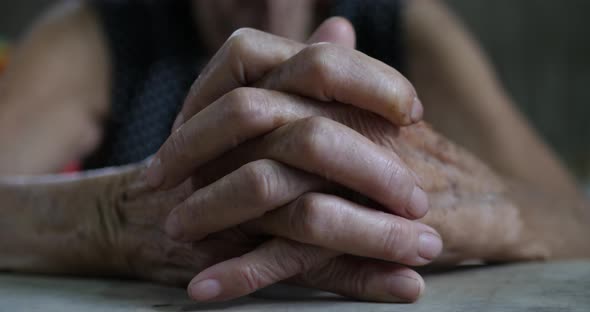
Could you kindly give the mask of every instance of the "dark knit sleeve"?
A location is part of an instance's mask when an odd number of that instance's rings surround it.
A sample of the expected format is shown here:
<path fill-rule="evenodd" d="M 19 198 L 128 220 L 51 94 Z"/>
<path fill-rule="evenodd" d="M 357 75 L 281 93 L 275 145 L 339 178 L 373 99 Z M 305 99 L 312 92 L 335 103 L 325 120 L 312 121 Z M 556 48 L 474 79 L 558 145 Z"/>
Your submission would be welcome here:
<path fill-rule="evenodd" d="M 405 61 L 403 45 L 403 25 L 402 20 L 403 0 L 374 0 L 370 1 L 360 0 L 341 0 L 336 3 L 331 12 L 331 16 L 341 16 L 349 19 L 355 28 L 357 36 L 357 49 L 370 56 L 378 59 L 404 73 L 405 69 Z"/>

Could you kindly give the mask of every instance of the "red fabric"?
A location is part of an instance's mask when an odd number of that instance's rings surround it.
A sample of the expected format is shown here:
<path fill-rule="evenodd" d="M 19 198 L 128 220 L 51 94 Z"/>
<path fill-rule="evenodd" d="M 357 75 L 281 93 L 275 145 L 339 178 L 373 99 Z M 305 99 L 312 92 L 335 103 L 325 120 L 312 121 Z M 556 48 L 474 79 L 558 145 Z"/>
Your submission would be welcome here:
<path fill-rule="evenodd" d="M 67 165 L 62 169 L 62 173 L 73 173 L 81 171 L 81 163 L 78 161 L 73 161 Z"/>
<path fill-rule="evenodd" d="M 7 57 L 1 55 L 1 50 L 0 53 L 0 75 L 4 70 L 8 62 Z"/>

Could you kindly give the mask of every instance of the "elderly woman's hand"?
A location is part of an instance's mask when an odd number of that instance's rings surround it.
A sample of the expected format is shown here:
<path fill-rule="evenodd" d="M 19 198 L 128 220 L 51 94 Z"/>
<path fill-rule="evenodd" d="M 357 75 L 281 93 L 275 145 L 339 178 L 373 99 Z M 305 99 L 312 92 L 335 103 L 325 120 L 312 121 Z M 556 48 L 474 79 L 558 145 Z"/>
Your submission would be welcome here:
<path fill-rule="evenodd" d="M 382 147 L 359 132 L 371 133 L 376 113 L 399 127 L 421 120 L 422 107 L 411 84 L 394 69 L 353 49 L 333 44 L 304 45 L 253 30 L 240 30 L 227 41 L 195 83 L 185 104 L 174 132 L 157 154 L 147 173 L 147 180 L 154 188 L 169 189 L 192 177 L 194 193 L 174 209 L 168 217 L 165 231 L 176 240 L 197 241 L 210 234 L 257 219 L 271 211 L 277 211 L 264 225 L 252 229 L 259 234 L 272 234 L 278 236 L 242 257 L 228 261 L 224 276 L 211 276 L 209 269 L 195 278 L 189 292 L 195 299 L 228 299 L 249 293 L 257 289 L 306 271 L 342 253 L 385 260 L 408 265 L 424 265 L 433 260 L 443 248 L 440 238 L 432 228 L 409 220 L 423 217 L 428 209 L 427 197 L 412 173 L 393 151 Z M 368 299 L 390 300 L 382 292 L 407 300 L 417 299 L 423 283 L 415 272 L 395 265 L 396 270 L 401 270 L 415 283 L 397 285 L 391 277 L 389 287 L 374 287 L 374 294 L 355 294 Z M 349 189 L 371 200 L 375 203 L 362 205 L 344 197 Z M 244 231 L 253 231 L 246 223 Z M 327 23 L 342 23 L 341 19 Z M 368 207 L 389 211 L 385 213 Z"/>
<path fill-rule="evenodd" d="M 104 205 L 102 214 L 104 218 L 90 227 L 98 234 L 109 234 L 97 238 L 103 248 L 95 248 L 91 250 L 108 250 L 109 262 L 119 264 L 110 270 L 135 277 L 176 285 L 184 285 L 196 275 L 206 278 L 204 287 L 188 290 L 194 298 L 200 300 L 224 300 L 247 294 L 267 285 L 292 277 L 289 281 L 307 287 L 326 290 L 359 299 L 392 302 L 417 300 L 425 285 L 420 276 L 410 269 L 394 263 L 352 256 L 339 256 L 339 252 L 279 238 L 268 240 L 268 234 L 294 234 L 303 237 L 328 236 L 337 242 L 344 239 L 343 235 L 349 235 L 350 243 L 367 250 L 380 248 L 382 257 L 391 258 L 413 252 L 414 241 L 389 241 L 396 228 L 383 233 L 383 227 L 390 223 L 389 214 L 370 210 L 343 200 L 333 202 L 340 205 L 335 207 L 308 205 L 318 198 L 314 195 L 300 199 L 300 207 L 275 210 L 280 214 L 265 217 L 240 226 L 211 234 L 201 240 L 193 242 L 182 242 L 173 240 L 164 233 L 165 216 L 193 190 L 191 183 L 187 182 L 171 190 L 154 193 L 143 183 L 140 170 L 111 179 L 105 196 L 112 205 Z M 322 232 L 324 224 L 329 232 L 335 226 L 347 226 L 342 220 L 350 220 L 350 233 L 339 229 L 328 234 Z M 401 231 L 412 230 L 405 222 L 400 222 Z M 360 228 L 356 223 L 355 218 L 366 224 L 365 228 Z M 398 251 L 393 245 L 400 246 Z"/>

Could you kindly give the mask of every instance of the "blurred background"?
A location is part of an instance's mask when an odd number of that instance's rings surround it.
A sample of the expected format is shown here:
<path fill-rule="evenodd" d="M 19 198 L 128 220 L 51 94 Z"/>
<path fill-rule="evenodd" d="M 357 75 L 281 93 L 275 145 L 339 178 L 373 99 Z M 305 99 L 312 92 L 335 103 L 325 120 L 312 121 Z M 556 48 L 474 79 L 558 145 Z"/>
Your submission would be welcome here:
<path fill-rule="evenodd" d="M 523 111 L 542 135 L 558 152 L 561 157 L 579 177 L 590 175 L 590 127 L 586 118 L 590 118 L 590 39 L 590 20 L 587 15 L 590 10 L 590 0 L 569 0 L 565 1 L 545 0 L 500 0 L 490 1 L 446 0 L 480 42 L 491 59 L 504 85 Z M 3 48 L 2 42 L 14 42 L 23 32 L 29 23 L 54 1 L 44 0 L 8 1 L 0 0 L 0 52 Z"/>

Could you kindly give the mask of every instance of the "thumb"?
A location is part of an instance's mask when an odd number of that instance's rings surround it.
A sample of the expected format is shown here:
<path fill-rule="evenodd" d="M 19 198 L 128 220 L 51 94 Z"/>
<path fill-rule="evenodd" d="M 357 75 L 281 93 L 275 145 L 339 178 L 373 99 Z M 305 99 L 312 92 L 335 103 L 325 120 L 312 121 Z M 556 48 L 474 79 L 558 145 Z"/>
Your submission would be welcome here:
<path fill-rule="evenodd" d="M 353 25 L 346 19 L 341 17 L 331 17 L 323 22 L 310 37 L 307 42 L 309 44 L 321 42 L 328 42 L 355 49 L 356 39 Z"/>

